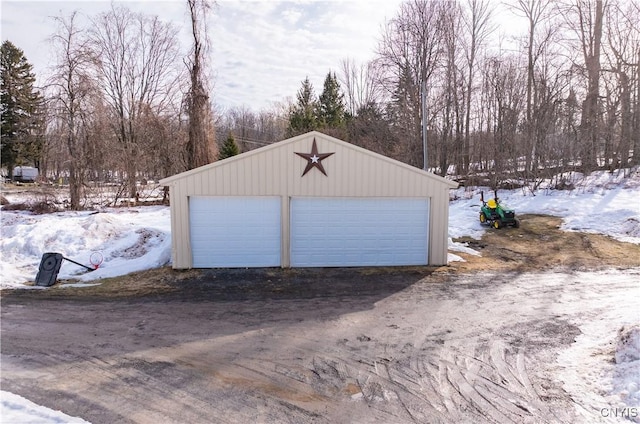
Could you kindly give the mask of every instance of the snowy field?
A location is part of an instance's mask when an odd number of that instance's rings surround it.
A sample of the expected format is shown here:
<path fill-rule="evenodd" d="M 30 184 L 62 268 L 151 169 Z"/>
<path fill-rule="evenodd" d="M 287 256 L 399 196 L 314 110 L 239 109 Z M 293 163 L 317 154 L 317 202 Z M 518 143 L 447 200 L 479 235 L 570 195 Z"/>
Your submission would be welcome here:
<path fill-rule="evenodd" d="M 103 209 L 99 211 L 65 212 L 41 215 L 5 211 L 1 213 L 0 270 L 0 288 L 48 289 L 32 286 L 43 252 L 58 252 L 75 261 L 90 265 L 92 252 L 100 252 L 103 260 L 97 270 L 90 272 L 68 261 L 64 261 L 58 277 L 67 285 L 99 284 L 101 279 L 171 264 L 170 208 L 161 206 L 142 207 Z M 565 383 L 565 389 L 575 397 L 589 398 L 592 392 L 609 399 L 621 409 L 632 408 L 636 416 L 623 415 L 623 419 L 640 422 L 640 313 L 637 306 L 640 290 L 640 282 L 616 298 L 607 298 L 604 316 L 587 325 L 580 326 L 581 334 L 571 348 L 561 354 L 558 360 L 564 370 L 579 367 L 578 374 L 586 370 L 586 378 L 574 379 L 570 374 L 557 376 Z M 519 214 L 530 213 L 555 215 L 563 218 L 563 230 L 602 233 L 626 242 L 640 244 L 640 170 L 625 177 L 622 172 L 598 172 L 588 176 L 572 174 L 573 190 L 552 190 L 544 185 L 535 193 L 522 189 L 498 192 L 501 201 Z M 463 244 L 452 242 L 454 238 L 465 236 L 480 238 L 487 229 L 478 223 L 479 192 L 484 189 L 485 199 L 492 195 L 488 188 L 460 189 L 451 192 L 453 199 L 450 206 L 450 260 L 462 260 L 458 252 L 475 253 Z M 27 399 L 2 391 L 0 412 L 3 422 L 19 423 L 24 422 L 52 423 L 85 422 L 32 404 Z M 606 363 L 597 351 L 607 344 L 616 346 L 616 364 Z M 594 271 L 584 277 L 596 281 L 607 276 Z M 2 194 L 12 203 L 22 200 L 8 192 Z M 583 298 L 581 302 L 601 303 L 603 298 Z M 629 271 L 629 275 L 638 277 L 638 269 Z M 619 334 L 614 333 L 622 328 L 626 329 Z"/>

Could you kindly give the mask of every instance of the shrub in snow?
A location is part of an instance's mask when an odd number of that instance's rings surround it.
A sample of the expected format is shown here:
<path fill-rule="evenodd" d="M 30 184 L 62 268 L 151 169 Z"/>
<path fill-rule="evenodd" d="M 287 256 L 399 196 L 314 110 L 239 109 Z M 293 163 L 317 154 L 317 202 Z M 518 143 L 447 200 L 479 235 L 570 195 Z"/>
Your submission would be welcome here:
<path fill-rule="evenodd" d="M 640 220 L 633 217 L 629 217 L 621 225 L 621 231 L 622 233 L 632 237 L 640 237 Z"/>
<path fill-rule="evenodd" d="M 630 327 L 622 327 L 619 332 L 618 344 L 615 356 L 616 364 L 628 363 L 629 362 L 640 361 L 640 326 L 634 326 Z"/>
<path fill-rule="evenodd" d="M 619 331 L 617 348 L 615 355 L 615 368 L 613 382 L 613 394 L 617 394 L 620 398 L 622 402 L 621 407 L 636 408 L 640 405 L 640 325 L 625 326 Z M 631 421 L 640 423 L 640 416 L 630 416 Z"/>
<path fill-rule="evenodd" d="M 2 210 L 11 211 L 29 211 L 35 214 L 45 214 L 62 211 L 53 201 L 47 200 L 43 200 L 41 201 L 35 201 L 24 203 L 18 203 L 8 204 L 3 206 Z"/>

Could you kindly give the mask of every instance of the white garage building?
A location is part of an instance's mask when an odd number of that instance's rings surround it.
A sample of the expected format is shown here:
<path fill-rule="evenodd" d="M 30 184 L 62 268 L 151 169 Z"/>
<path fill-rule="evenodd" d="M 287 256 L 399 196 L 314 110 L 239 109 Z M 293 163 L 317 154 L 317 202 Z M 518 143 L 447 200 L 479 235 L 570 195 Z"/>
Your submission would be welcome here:
<path fill-rule="evenodd" d="M 449 189 L 457 187 L 457 183 L 315 131 L 163 179 L 159 182 L 170 187 L 173 268 L 177 269 L 231 267 L 331 267 L 354 266 L 440 265 L 447 263 Z"/>

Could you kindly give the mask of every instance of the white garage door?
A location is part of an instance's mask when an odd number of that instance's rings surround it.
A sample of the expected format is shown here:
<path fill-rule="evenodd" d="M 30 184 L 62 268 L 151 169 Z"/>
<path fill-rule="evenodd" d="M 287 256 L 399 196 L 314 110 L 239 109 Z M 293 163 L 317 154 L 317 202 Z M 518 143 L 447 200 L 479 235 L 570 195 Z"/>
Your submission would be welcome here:
<path fill-rule="evenodd" d="M 279 197 L 189 197 L 190 230 L 193 264 L 194 268 L 225 267 L 260 267 L 279 266 L 281 262 L 281 203 Z"/>
<path fill-rule="evenodd" d="M 294 198 L 291 202 L 291 265 L 299 267 L 332 266 L 418 265 L 428 264 L 429 199 L 401 198 Z"/>

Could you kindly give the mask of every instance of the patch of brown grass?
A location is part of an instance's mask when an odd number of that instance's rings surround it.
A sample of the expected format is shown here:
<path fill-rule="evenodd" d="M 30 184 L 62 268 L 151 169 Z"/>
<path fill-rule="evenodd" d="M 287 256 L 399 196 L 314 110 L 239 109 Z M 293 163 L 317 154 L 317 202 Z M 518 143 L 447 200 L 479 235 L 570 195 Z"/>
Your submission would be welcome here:
<path fill-rule="evenodd" d="M 457 239 L 454 241 L 467 242 L 473 248 L 481 253 L 482 257 L 460 254 L 466 261 L 450 264 L 454 271 L 470 272 L 482 270 L 529 271 L 553 268 L 586 269 L 597 269 L 609 267 L 618 267 L 622 268 L 640 266 L 640 245 L 621 242 L 605 235 L 563 231 L 559 228 L 563 219 L 551 216 L 526 214 L 520 216 L 521 223 L 520 228 L 487 229 L 481 240 L 475 240 L 468 238 Z"/>
<path fill-rule="evenodd" d="M 123 298 L 167 293 L 177 290 L 172 283 L 195 278 L 200 275 L 200 270 L 174 270 L 170 267 L 161 267 L 163 268 L 152 269 L 117 277 L 101 279 L 89 282 L 88 284 L 99 283 L 99 285 L 86 287 L 65 287 L 65 284 L 73 284 L 77 281 L 70 281 L 60 280 L 48 291 L 51 296 L 69 296 Z"/>

